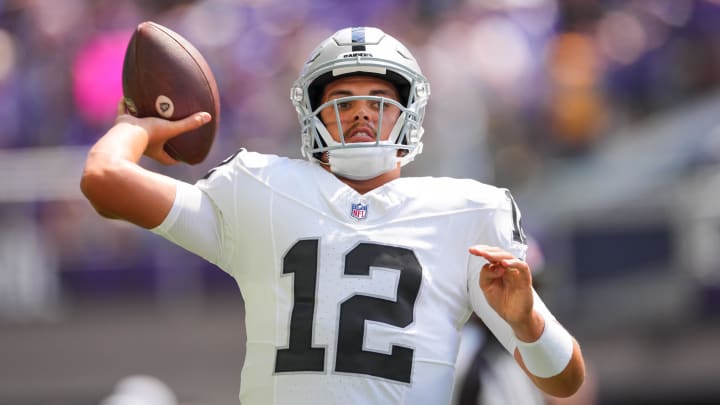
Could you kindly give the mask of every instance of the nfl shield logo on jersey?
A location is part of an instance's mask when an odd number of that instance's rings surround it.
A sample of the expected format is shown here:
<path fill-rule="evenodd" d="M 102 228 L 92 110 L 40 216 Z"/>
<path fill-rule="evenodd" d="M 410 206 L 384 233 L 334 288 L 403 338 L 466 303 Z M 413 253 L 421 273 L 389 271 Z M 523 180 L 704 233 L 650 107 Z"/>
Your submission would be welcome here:
<path fill-rule="evenodd" d="M 351 204 L 351 215 L 352 217 L 360 220 L 366 218 L 367 214 L 368 204 L 366 203 L 360 202 L 355 204 Z"/>

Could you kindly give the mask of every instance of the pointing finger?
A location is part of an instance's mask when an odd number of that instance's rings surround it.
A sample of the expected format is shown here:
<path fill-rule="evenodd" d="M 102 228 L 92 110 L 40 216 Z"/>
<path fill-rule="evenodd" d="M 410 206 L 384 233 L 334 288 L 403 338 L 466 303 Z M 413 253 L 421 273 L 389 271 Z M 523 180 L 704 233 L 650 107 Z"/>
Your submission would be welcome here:
<path fill-rule="evenodd" d="M 505 259 L 500 261 L 500 264 L 504 267 L 508 268 L 521 270 L 525 270 L 529 269 L 528 265 L 526 262 L 516 258 L 511 258 L 513 259 Z"/>
<path fill-rule="evenodd" d="M 186 132 L 198 128 L 207 123 L 211 121 L 212 118 L 210 114 L 206 112 L 200 112 L 176 121 L 173 121 L 173 125 L 177 128 L 177 132 Z"/>
<path fill-rule="evenodd" d="M 508 252 L 502 249 L 495 247 L 483 245 L 475 245 L 469 248 L 469 252 L 474 255 L 482 257 L 491 262 L 498 262 L 504 259 L 513 259 L 516 257 Z"/>

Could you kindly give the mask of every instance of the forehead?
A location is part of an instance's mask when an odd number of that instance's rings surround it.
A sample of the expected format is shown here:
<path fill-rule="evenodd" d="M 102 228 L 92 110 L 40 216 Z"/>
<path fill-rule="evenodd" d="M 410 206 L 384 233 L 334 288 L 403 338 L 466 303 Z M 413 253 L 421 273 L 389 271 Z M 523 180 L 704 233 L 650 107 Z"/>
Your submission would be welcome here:
<path fill-rule="evenodd" d="M 398 99 L 398 93 L 396 87 L 388 81 L 381 78 L 370 76 L 357 75 L 353 76 L 342 77 L 327 84 L 323 92 L 323 98 L 331 93 L 340 91 L 352 93 L 354 95 L 368 95 L 366 94 L 381 92 Z"/>

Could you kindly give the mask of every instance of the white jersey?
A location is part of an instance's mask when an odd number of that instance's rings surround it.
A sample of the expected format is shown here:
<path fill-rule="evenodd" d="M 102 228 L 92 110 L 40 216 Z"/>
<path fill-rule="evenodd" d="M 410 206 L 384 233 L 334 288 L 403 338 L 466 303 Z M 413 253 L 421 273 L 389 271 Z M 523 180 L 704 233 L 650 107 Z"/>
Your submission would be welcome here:
<path fill-rule="evenodd" d="M 448 404 L 450 398 L 461 329 L 473 308 L 510 352 L 516 347 L 512 330 L 488 305 L 478 285 L 479 271 L 485 260 L 468 254 L 468 248 L 476 243 L 499 246 L 524 259 L 525 247 L 517 210 L 508 191 L 469 180 L 442 178 L 399 178 L 362 196 L 315 163 L 242 151 L 193 186 L 179 183 L 175 206 L 163 223 L 154 231 L 213 262 L 236 279 L 245 301 L 247 341 L 245 362 L 241 378 L 240 400 L 244 405 L 289 404 Z M 552 319 L 537 295 L 534 306 Z"/>

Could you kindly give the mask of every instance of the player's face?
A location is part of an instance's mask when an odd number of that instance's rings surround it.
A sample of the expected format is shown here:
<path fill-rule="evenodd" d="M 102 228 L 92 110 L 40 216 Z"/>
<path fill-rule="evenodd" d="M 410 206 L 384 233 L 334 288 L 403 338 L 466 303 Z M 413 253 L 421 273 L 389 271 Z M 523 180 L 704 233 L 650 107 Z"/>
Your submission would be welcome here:
<path fill-rule="evenodd" d="M 392 104 L 382 103 L 382 124 L 380 120 L 381 101 L 372 100 L 341 101 L 337 105 L 337 113 L 332 105 L 324 109 L 320 113 L 321 119 L 335 141 L 341 142 L 340 127 L 346 143 L 365 142 L 375 142 L 379 130 L 381 140 L 387 140 L 392 129 L 400 114 L 400 109 Z M 324 88 L 322 103 L 350 96 L 373 96 L 389 98 L 398 101 L 399 97 L 397 89 L 389 82 L 379 78 L 367 76 L 350 76 L 333 81 Z M 341 126 L 338 125 L 338 116 Z"/>

